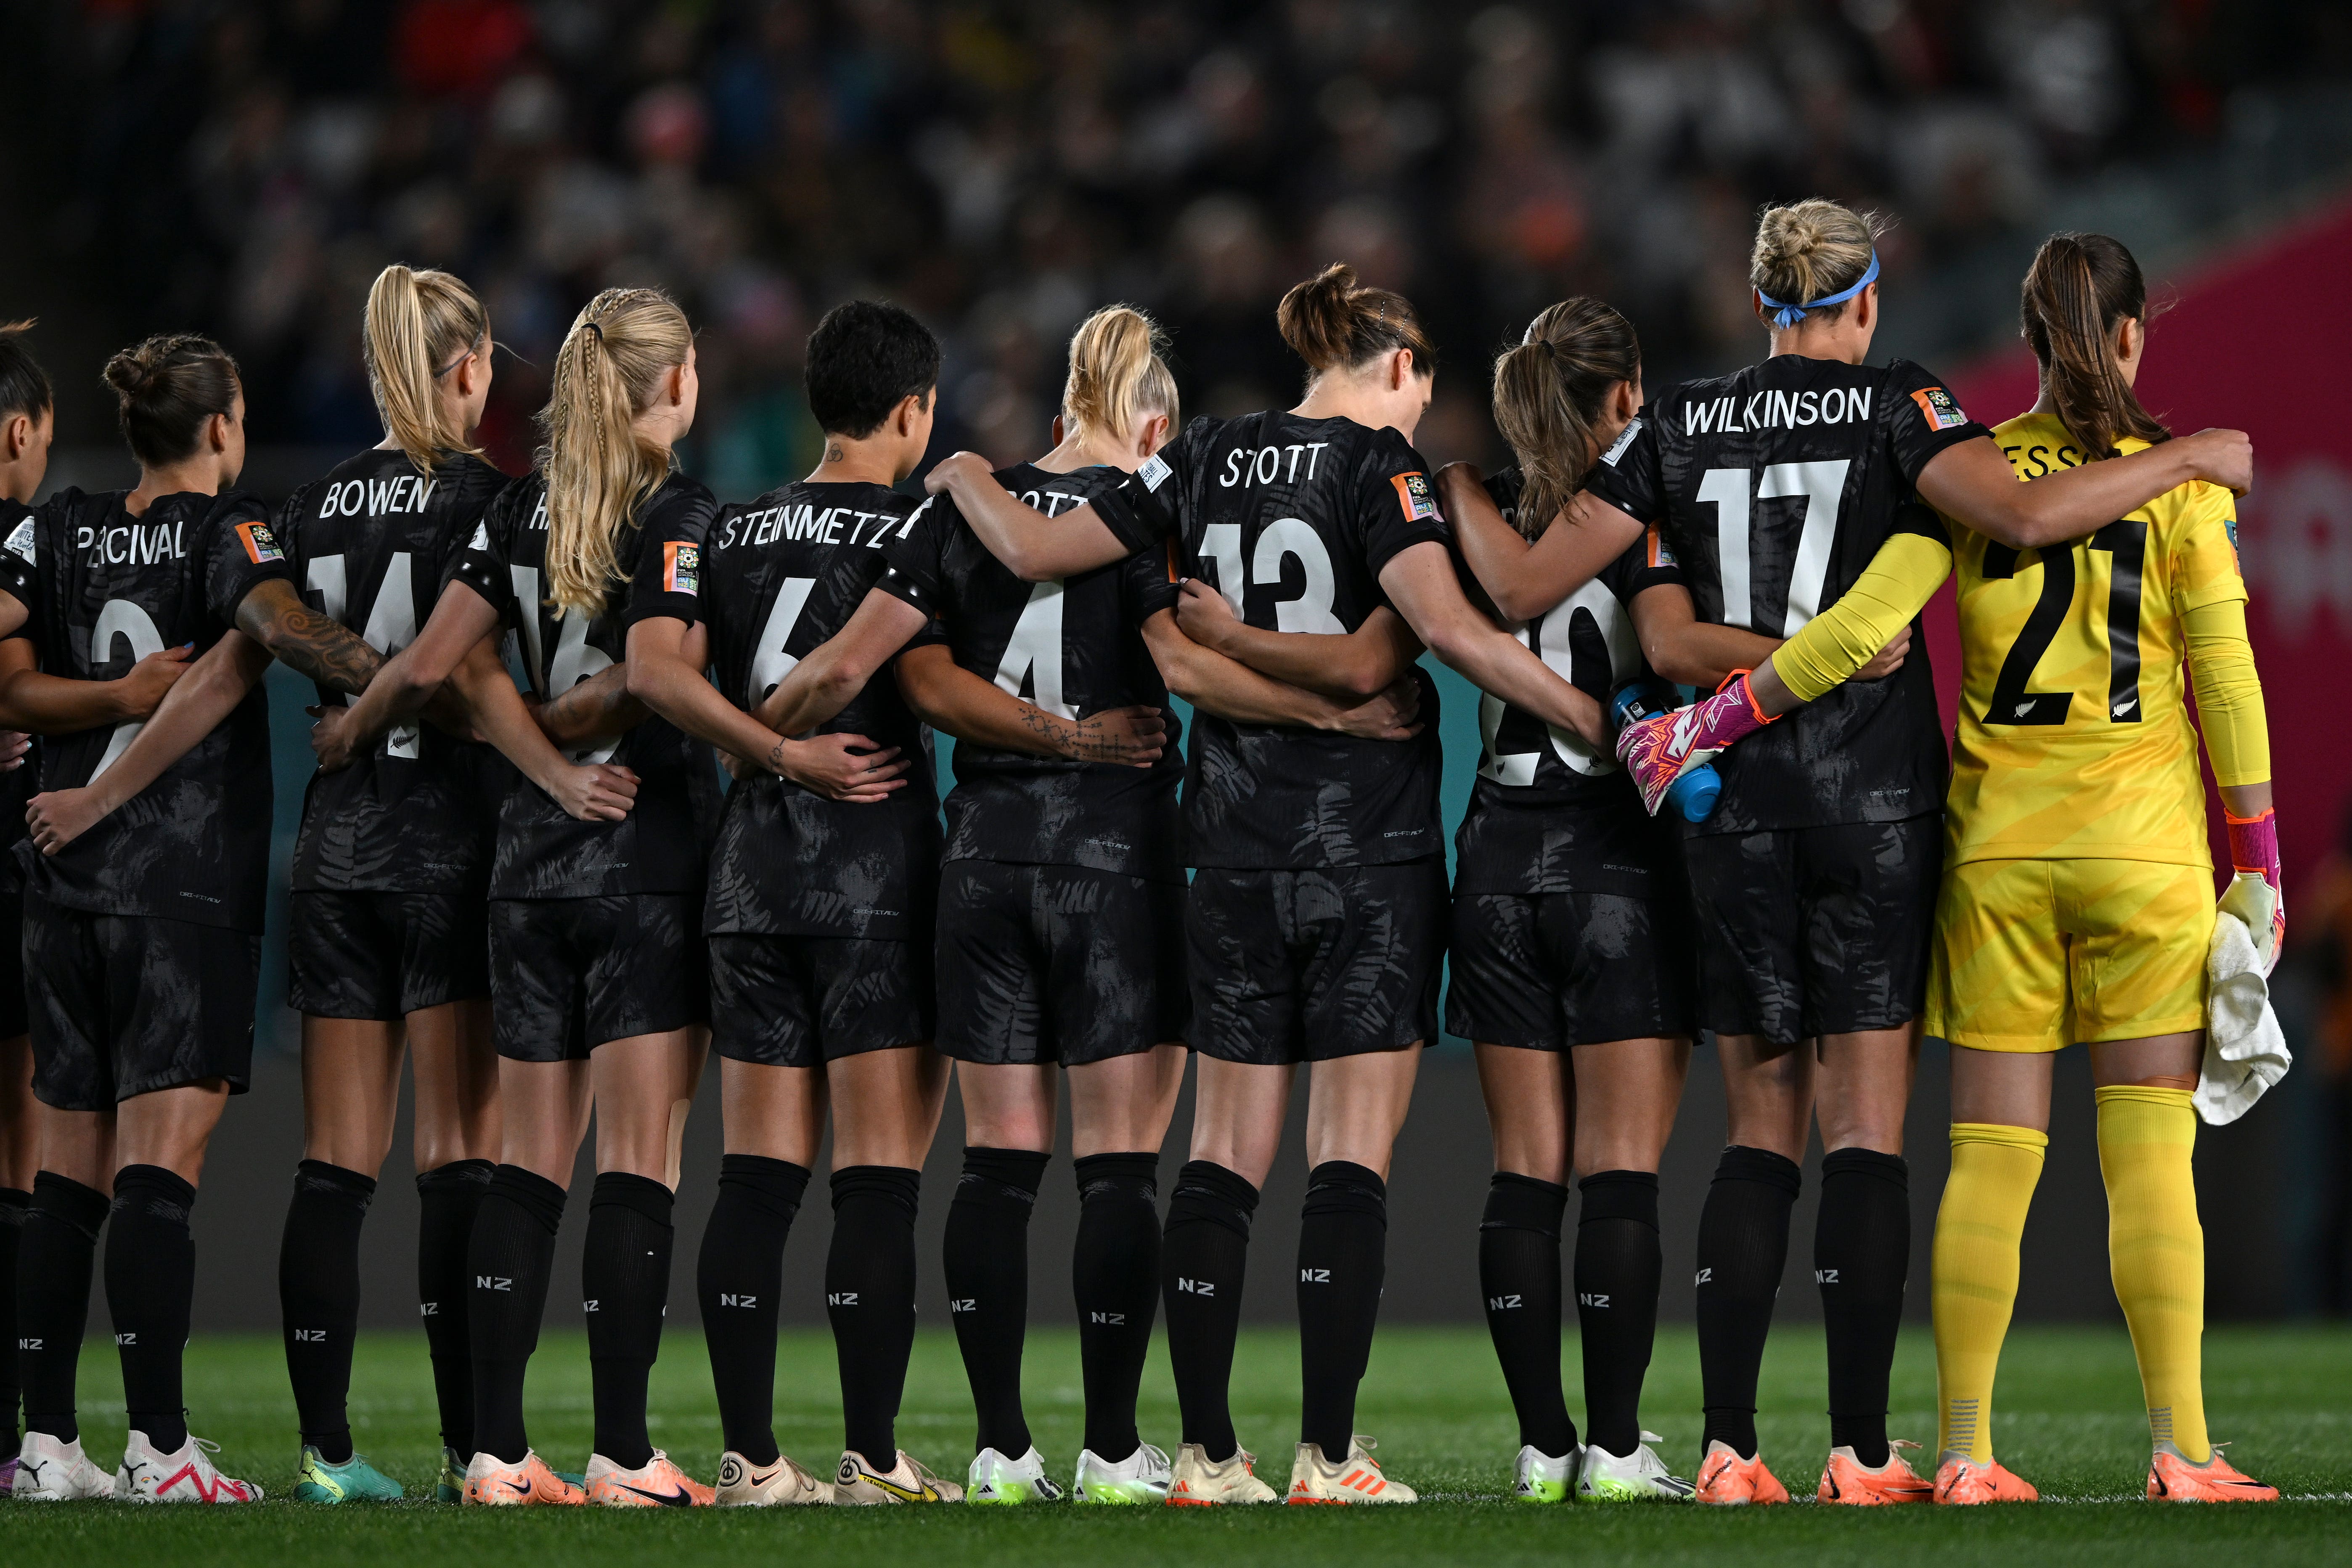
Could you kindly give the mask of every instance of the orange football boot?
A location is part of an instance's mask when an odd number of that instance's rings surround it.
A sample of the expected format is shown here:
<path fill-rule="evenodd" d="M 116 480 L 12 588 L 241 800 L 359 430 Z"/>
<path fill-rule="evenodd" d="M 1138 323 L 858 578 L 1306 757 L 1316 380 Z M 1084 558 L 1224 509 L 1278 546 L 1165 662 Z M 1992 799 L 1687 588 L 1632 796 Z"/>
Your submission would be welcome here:
<path fill-rule="evenodd" d="M 508 1465 L 482 1450 L 476 1454 L 467 1471 L 464 1502 L 482 1506 L 578 1506 L 585 1501 L 583 1489 L 558 1477 L 534 1451 L 528 1451 L 520 1464 Z"/>
<path fill-rule="evenodd" d="M 2027 1502 L 2039 1500 L 2038 1489 L 1993 1460 L 1980 1465 L 1963 1455 L 1948 1455 L 1939 1468 L 1934 1484 L 1933 1500 L 1937 1504 L 1964 1506 L 1995 1502 Z"/>
<path fill-rule="evenodd" d="M 1790 1502 L 1790 1494 L 1761 1460 L 1760 1453 L 1754 1458 L 1742 1458 L 1728 1445 L 1717 1440 L 1710 1443 L 1696 1479 L 1696 1502 L 1723 1506 L 1769 1505 Z"/>
<path fill-rule="evenodd" d="M 2187 1460 L 2168 1440 L 2155 1448 L 2145 1495 L 2151 1500 L 2179 1502 L 2259 1502 L 2278 1500 L 2278 1490 L 2236 1471 L 2222 1457 L 2221 1449 L 2227 1445 L 2215 1444 L 2208 1462 L 2200 1466 Z"/>
<path fill-rule="evenodd" d="M 1916 1448 L 1917 1444 L 1893 1439 L 1887 1462 L 1874 1469 L 1862 1465 L 1851 1447 L 1833 1447 L 1815 1494 L 1819 1502 L 1862 1506 L 1930 1502 L 1934 1493 L 1933 1484 L 1918 1477 L 1897 1449 Z"/>

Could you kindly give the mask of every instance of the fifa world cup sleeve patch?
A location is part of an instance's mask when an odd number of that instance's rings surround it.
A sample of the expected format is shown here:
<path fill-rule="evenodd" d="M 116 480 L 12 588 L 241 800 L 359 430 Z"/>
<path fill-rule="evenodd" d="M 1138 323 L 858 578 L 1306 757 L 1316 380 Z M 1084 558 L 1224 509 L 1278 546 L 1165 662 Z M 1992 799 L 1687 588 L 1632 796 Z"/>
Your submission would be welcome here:
<path fill-rule="evenodd" d="M 698 596 L 699 544 L 685 541 L 668 541 L 664 545 L 665 555 L 663 586 L 665 592 Z"/>
<path fill-rule="evenodd" d="M 26 564 L 36 564 L 36 532 L 34 520 L 28 516 L 19 521 L 5 541 L 5 549 L 20 557 Z M 2232 536 L 2234 543 L 2234 523 Z"/>
<path fill-rule="evenodd" d="M 1171 476 L 1173 469 L 1156 454 L 1147 459 L 1136 471 L 1135 477 L 1142 481 L 1148 493 L 1155 493 L 1161 484 Z"/>
<path fill-rule="evenodd" d="M 1651 567 L 1667 567 L 1679 565 L 1659 526 L 1654 524 L 1647 531 L 1647 564 Z"/>
<path fill-rule="evenodd" d="M 1601 461 L 1612 468 L 1616 467 L 1620 458 L 1636 437 L 1643 426 L 1643 420 L 1638 416 L 1627 425 L 1609 448 L 1601 456 Z"/>
<path fill-rule="evenodd" d="M 286 558 L 267 522 L 256 521 L 237 524 L 235 531 L 239 538 L 251 563 L 257 565 L 272 562 L 283 562 Z"/>
<path fill-rule="evenodd" d="M 1920 410 L 1930 430 L 1938 432 L 1957 427 L 1967 423 L 1967 416 L 1957 402 L 1943 386 L 1931 386 L 1914 391 L 1909 395 Z"/>
<path fill-rule="evenodd" d="M 1440 519 L 1440 513 L 1425 474 L 1419 471 L 1393 476 L 1391 482 L 1398 492 L 1405 520 L 1411 523 Z"/>

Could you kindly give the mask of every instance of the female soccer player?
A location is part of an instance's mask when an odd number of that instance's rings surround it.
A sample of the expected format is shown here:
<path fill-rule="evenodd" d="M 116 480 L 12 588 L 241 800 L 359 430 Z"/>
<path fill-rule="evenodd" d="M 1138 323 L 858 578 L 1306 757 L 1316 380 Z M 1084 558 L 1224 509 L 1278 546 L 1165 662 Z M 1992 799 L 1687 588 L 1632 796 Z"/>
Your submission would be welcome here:
<path fill-rule="evenodd" d="M 188 1219 L 207 1143 L 228 1096 L 247 1087 L 266 872 L 270 783 L 266 702 L 254 688 L 272 655 L 339 693 L 361 689 L 380 662 L 373 649 L 302 604 L 259 501 L 230 489 L 244 463 L 243 397 L 235 362 L 207 339 L 157 337 L 114 356 L 105 370 L 142 477 L 135 489 L 95 497 L 67 489 L 14 530 L 0 554 L 0 636 L 27 628 L 47 670 L 97 680 L 173 645 L 208 647 L 149 723 L 131 721 L 58 738 L 44 759 L 52 790 L 32 802 L 33 873 L 26 891 L 26 947 L 37 1095 L 46 1106 L 35 1213 L 40 1282 L 20 1291 L 18 1331 L 30 1419 L 16 1495 L 52 1500 L 110 1495 L 135 1501 L 248 1502 L 259 1489 L 217 1473 L 205 1445 L 187 1434 L 180 1384 L 194 1268 Z M 106 1279 L 131 1432 L 113 1482 L 82 1455 L 74 1418 L 73 1377 L 86 1312 L 91 1239 L 110 1211 L 100 1186 L 112 1179 Z"/>
<path fill-rule="evenodd" d="M 2115 1283 L 2137 1353 L 2154 1441 L 2147 1496 L 2178 1501 L 2273 1500 L 2278 1494 L 2231 1467 L 2207 1437 L 2200 1370 L 2204 1268 L 2191 1162 L 2208 988 L 2206 960 L 2215 920 L 2196 737 L 2186 710 L 2183 663 L 2193 679 L 2205 747 L 2221 788 L 2236 877 L 2221 908 L 2245 920 L 2264 958 L 2274 958 L 2283 919 L 2263 701 L 2246 637 L 2232 497 L 2221 484 L 2189 482 L 2029 555 L 1964 523 L 1947 540 L 1932 521 L 1892 541 L 1850 594 L 1757 672 L 1752 712 L 1775 713 L 1832 690 L 1866 638 L 1912 616 L 1957 564 L 1965 671 L 1926 1026 L 1953 1047 L 1953 1165 L 1937 1219 L 1933 1264 L 1941 1435 L 1937 1502 L 2032 1500 L 2035 1489 L 1992 1459 L 1990 1397 L 2018 1279 L 2020 1237 L 2044 1155 L 2054 1052 L 2078 1039 L 2091 1049 Z M 2146 342 L 2146 288 L 2130 252 L 2103 235 L 2058 234 L 2044 243 L 2024 281 L 2022 317 L 2042 378 L 2037 405 L 1995 432 L 2026 492 L 2179 447 L 2132 391 Z"/>
<path fill-rule="evenodd" d="M 404 1054 L 411 1058 L 416 1088 L 415 1154 L 423 1214 L 418 1246 L 419 1298 L 432 1358 L 444 1446 L 440 1500 L 457 1502 L 474 1449 L 466 1253 L 475 1212 L 499 1152 L 498 1065 L 490 1037 L 485 891 L 501 777 L 486 748 L 415 723 L 395 730 L 347 770 L 313 776 L 294 851 L 289 1002 L 302 1013 L 305 1148 L 285 1226 L 279 1274 L 286 1351 L 303 1437 L 297 1500 L 326 1503 L 400 1497 L 399 1486 L 353 1453 L 346 1405 L 358 1309 L 360 1232 L 393 1132 Z M 413 639 L 437 598 L 448 565 L 507 479 L 469 443 L 491 387 L 489 321 L 472 289 L 450 274 L 391 265 L 378 276 L 368 296 L 362 342 L 386 438 L 292 496 L 279 512 L 279 536 L 310 603 L 388 656 Z"/>
<path fill-rule="evenodd" d="M 1193 1144 L 1172 1200 L 1162 1258 L 1171 1343 L 1186 1427 L 1169 1500 L 1208 1504 L 1268 1496 L 1234 1439 L 1225 1398 L 1251 1212 L 1275 1153 L 1297 1064 L 1310 1060 L 1309 1178 L 1298 1256 L 1304 1403 L 1289 1496 L 1297 1503 L 1412 1500 L 1351 1436 L 1356 1391 L 1369 1355 L 1384 1266 L 1387 1171 L 1424 1040 L 1433 1032 L 1445 911 L 1434 729 L 1405 743 L 1371 742 L 1206 714 L 1198 725 L 1184 805 L 1190 858 L 1199 869 L 1186 906 L 1192 1045 L 1202 1058 Z M 1213 571 L 1215 590 L 1257 636 L 1239 638 L 1242 662 L 1280 681 L 1356 699 L 1383 689 L 1415 651 L 1406 629 L 1486 689 L 1598 744 L 1600 708 L 1471 607 L 1456 584 L 1424 465 L 1408 443 L 1432 393 L 1435 353 L 1406 300 L 1359 283 L 1342 264 L 1293 288 L 1277 311 L 1282 333 L 1310 370 L 1300 405 L 1228 420 L 1202 419 L 1122 483 L 1051 518 L 1009 493 L 969 454 L 937 467 L 926 484 L 949 493 L 997 558 L 1033 582 L 1098 567 L 1180 535 L 1183 574 Z M 1348 641 L 1386 599 L 1405 623 L 1369 658 Z M 1435 694 L 1422 674 L 1422 715 L 1434 718 Z"/>
<path fill-rule="evenodd" d="M 551 1470 L 529 1445 L 521 1410 L 524 1373 L 538 1335 L 566 1186 L 593 1107 L 598 1132 L 583 1285 L 595 1385 L 595 1435 L 583 1500 L 613 1507 L 708 1504 L 712 1493 L 649 1443 L 645 1400 L 667 1298 L 679 1143 L 706 1047 L 699 890 L 719 805 L 715 766 L 706 748 L 625 700 L 623 674 L 580 763 L 538 778 L 543 760 L 508 752 L 524 772 L 503 804 L 490 884 L 489 963 L 502 1128 L 500 1162 L 480 1200 L 467 1255 L 476 1451 L 464 1485 L 469 1504 L 580 1503 L 584 1492 Z M 575 318 L 558 354 L 535 471 L 503 490 L 457 556 L 434 613 L 379 691 L 352 708 L 322 751 L 322 763 L 341 763 L 449 679 L 488 658 L 484 640 L 511 614 L 538 697 L 551 706 L 625 659 L 630 628 L 651 617 L 693 623 L 702 537 L 717 505 L 707 488 L 676 469 L 673 448 L 692 426 L 698 395 L 691 330 L 676 303 L 652 289 L 600 292 Z"/>
<path fill-rule="evenodd" d="M 1832 1451 L 1818 1495 L 1843 1503 L 1925 1500 L 1928 1489 L 1886 1446 L 1884 1414 L 1908 1254 L 1908 1194 L 1900 1137 L 1915 1066 L 1940 845 L 1941 739 L 1927 663 L 1909 658 L 1886 680 L 1853 684 L 1728 759 L 1716 811 L 1683 836 L 1698 935 L 1700 1026 L 1715 1029 L 1730 1105 L 1730 1136 L 1701 1219 L 1696 1279 L 1706 1422 L 1697 1497 L 1711 1503 L 1780 1502 L 1788 1495 L 1758 1455 L 1753 1415 L 1757 1373 L 1786 1258 L 1788 1220 L 1815 1113 L 1828 1154 L 1813 1252 L 1827 1331 Z M 1551 531 L 1527 566 L 1576 583 L 1655 524 L 1688 577 L 1701 620 L 1785 637 L 1851 584 L 1917 496 L 1982 530 L 2028 543 L 2085 531 L 2201 472 L 2222 473 L 2244 457 L 2242 438 L 2221 431 L 2033 488 L 2015 485 L 1997 447 L 1930 374 L 1912 363 L 1864 364 L 1878 318 L 1874 222 L 1829 202 L 1770 208 L 1759 221 L 1749 276 L 1771 357 L 1732 376 L 1666 388 L 1596 467 L 1566 529 Z M 1653 811 L 1663 791 L 1642 755 L 1623 751 Z"/>

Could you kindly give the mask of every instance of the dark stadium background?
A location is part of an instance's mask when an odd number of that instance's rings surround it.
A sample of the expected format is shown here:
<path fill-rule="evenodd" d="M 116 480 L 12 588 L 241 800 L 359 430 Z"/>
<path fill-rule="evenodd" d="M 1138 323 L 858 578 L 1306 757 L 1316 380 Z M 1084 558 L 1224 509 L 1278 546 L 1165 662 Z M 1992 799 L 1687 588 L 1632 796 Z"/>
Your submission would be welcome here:
<path fill-rule="evenodd" d="M 1640 326 L 1653 384 L 1734 365 L 1761 352 L 1743 287 L 1746 233 L 1760 201 L 1821 194 L 1889 212 L 1879 351 L 1947 368 L 1974 414 L 1997 419 L 2020 407 L 2014 284 L 2041 234 L 2068 226 L 2116 233 L 2183 302 L 2180 359 L 2157 336 L 2149 373 L 2184 424 L 2237 423 L 2255 432 L 2267 484 L 2247 504 L 2245 550 L 2280 757 L 2294 910 L 2334 884 L 2347 742 L 2294 733 L 2290 701 L 2352 644 L 2352 479 L 2330 355 L 2352 342 L 2339 292 L 2352 263 L 2352 8 L 2321 0 L 1706 0 L 1675 5 L 1129 4 L 552 0 L 0 0 L 0 144 L 7 148 L 0 317 L 40 316 L 35 345 L 60 384 L 55 485 L 130 483 L 96 373 L 105 353 L 151 331 L 195 327 L 219 335 L 246 366 L 254 453 L 246 482 L 274 499 L 380 435 L 359 364 L 357 325 L 366 283 L 388 259 L 452 268 L 482 289 L 504 345 L 486 436 L 499 462 L 519 471 L 562 326 L 595 288 L 625 281 L 675 289 L 702 331 L 703 412 L 684 459 L 725 497 L 746 498 L 811 466 L 816 442 L 797 390 L 799 341 L 829 304 L 877 293 L 916 308 L 949 344 L 936 456 L 967 446 L 1011 460 L 1045 446 L 1067 330 L 1095 303 L 1130 299 L 1167 322 L 1189 413 L 1289 403 L 1298 372 L 1272 331 L 1272 302 L 1289 280 L 1335 257 L 1416 300 L 1449 357 L 1418 444 L 1433 460 L 1496 458 L 1481 385 L 1491 353 L 1544 303 L 1575 291 L 1610 298 Z M 2212 1311 L 2240 1317 L 2347 1310 L 2352 1047 L 2339 940 L 2311 919 L 2279 989 L 2303 1065 L 2254 1114 L 2201 1144 Z M 200 1205 L 199 1328 L 274 1326 L 277 1231 L 299 1139 L 294 1035 L 273 931 L 256 1082 L 215 1139 Z M 1459 1046 L 1432 1055 L 1395 1166 L 1391 1318 L 1475 1318 L 1475 1226 L 1489 1151 L 1474 1075 Z M 2085 1063 L 2070 1052 L 2025 1263 L 2021 1316 L 2113 1318 Z M 1668 1258 L 1685 1257 L 1724 1120 L 1713 1062 L 1702 1047 L 1663 1180 Z M 387 1168 L 367 1262 L 370 1321 L 407 1321 L 413 1200 L 404 1129 Z M 1926 1315 L 1927 1241 L 1944 1166 L 1943 1057 L 1931 1042 L 1913 1113 L 1916 1314 Z M 1250 1310 L 1283 1319 L 1300 1163 L 1294 1144 L 1263 1205 Z M 680 1320 L 718 1146 L 709 1092 L 688 1135 L 676 1306 Z M 299 684 L 274 671 L 280 857 L 309 769 Z M 1076 1203 L 1058 1163 L 1035 1221 L 1039 1301 L 1056 1303 Z M 827 1216 L 813 1203 L 793 1237 L 788 1313 L 814 1321 Z M 951 1103 L 928 1183 L 925 1312 L 944 1322 L 933 1264 L 961 1126 Z M 1449 809 L 1459 811 L 1475 747 L 1474 697 L 1445 676 Z M 1817 1311 L 1801 1218 L 1781 1310 Z M 2219 379 L 2185 347 L 2228 352 L 2249 322 L 2269 333 Z M 1687 1273 L 1668 1268 L 1666 1314 L 1688 1315 Z M 576 1278 L 577 1204 L 558 1278 Z M 1162 1172 L 1182 1159 L 1181 1114 Z"/>

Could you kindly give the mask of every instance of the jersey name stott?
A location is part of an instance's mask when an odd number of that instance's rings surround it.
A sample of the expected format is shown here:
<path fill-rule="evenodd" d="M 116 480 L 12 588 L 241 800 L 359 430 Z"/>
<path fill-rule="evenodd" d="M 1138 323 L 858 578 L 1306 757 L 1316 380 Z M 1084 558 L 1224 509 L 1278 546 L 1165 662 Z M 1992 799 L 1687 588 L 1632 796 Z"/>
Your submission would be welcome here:
<path fill-rule="evenodd" d="M 383 516 L 426 511 L 439 479 L 426 479 L 413 472 L 386 479 L 377 478 L 342 481 L 326 486 L 317 515 L 322 520 L 341 516 Z"/>
<path fill-rule="evenodd" d="M 131 523 L 100 530 L 87 526 L 77 529 L 76 550 L 85 553 L 90 566 L 112 564 L 142 564 L 184 556 L 183 521 L 148 524 Z"/>
<path fill-rule="evenodd" d="M 1239 447 L 1227 452 L 1219 473 L 1219 484 L 1226 489 L 1246 484 L 1288 483 L 1297 481 L 1301 453 L 1305 454 L 1307 481 L 1313 481 L 1320 452 L 1330 443 L 1316 442 L 1250 448 Z"/>
<path fill-rule="evenodd" d="M 1872 417 L 1873 388 L 1831 388 L 1824 390 L 1761 390 L 1743 399 L 1728 395 L 1689 405 L 1685 412 L 1689 434 L 1739 434 L 1760 428 L 1794 428 L 1814 425 L 1864 421 Z"/>
<path fill-rule="evenodd" d="M 760 546 L 778 541 L 825 544 L 861 543 L 877 546 L 895 530 L 902 533 L 912 518 L 842 507 L 817 508 L 805 502 L 774 507 L 729 517 L 716 545 L 722 549 L 740 543 Z"/>

